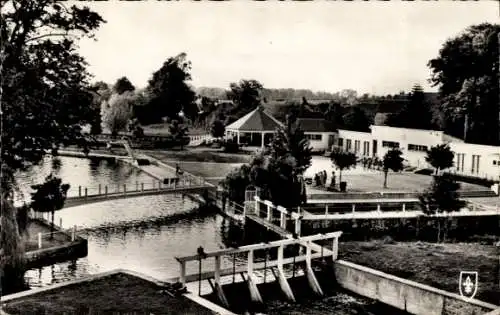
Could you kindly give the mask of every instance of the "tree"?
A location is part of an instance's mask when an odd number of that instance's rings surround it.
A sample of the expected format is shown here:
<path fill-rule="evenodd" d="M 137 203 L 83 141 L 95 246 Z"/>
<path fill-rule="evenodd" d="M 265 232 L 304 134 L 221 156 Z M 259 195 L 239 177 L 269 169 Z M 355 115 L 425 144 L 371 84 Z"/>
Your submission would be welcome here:
<path fill-rule="evenodd" d="M 113 87 L 113 91 L 118 94 L 122 94 L 126 92 L 133 92 L 135 89 L 134 85 L 130 82 L 128 78 L 124 76 L 118 79 Z"/>
<path fill-rule="evenodd" d="M 399 172 L 404 169 L 403 168 L 403 163 L 404 159 L 402 156 L 402 151 L 397 148 L 392 148 L 384 155 L 383 162 L 384 182 L 383 187 L 387 189 L 387 179 L 389 170 L 391 170 L 395 172 Z"/>
<path fill-rule="evenodd" d="M 175 142 L 180 144 L 182 151 L 184 144 L 185 139 L 187 136 L 188 130 L 187 126 L 186 126 L 182 124 L 177 120 L 173 120 L 169 126 L 169 131 Z"/>
<path fill-rule="evenodd" d="M 53 0 L 31 1 L 10 0 L 0 3 L 2 16 L 0 23 L 0 54 L 2 62 L 1 99 L 2 108 L 0 112 L 2 124 L 1 137 L 1 166 L 2 170 L 1 185 L 2 211 L 1 215 L 2 227 L 0 233 L 1 271 L 1 285 L 4 293 L 11 292 L 23 286 L 23 257 L 24 253 L 22 241 L 16 230 L 15 209 L 11 201 L 12 192 L 15 180 L 14 173 L 41 159 L 45 151 L 61 144 L 72 144 L 82 139 L 81 126 L 91 123 L 94 115 L 91 107 L 92 97 L 89 88 L 85 61 L 76 51 L 76 44 L 80 37 L 93 37 L 94 33 L 104 21 L 100 15 L 87 8 Z"/>
<path fill-rule="evenodd" d="M 108 102 L 104 104 L 101 110 L 102 120 L 103 126 L 109 130 L 113 136 L 117 136 L 118 132 L 126 130 L 130 120 L 131 120 L 133 113 L 133 102 L 135 98 L 134 93 L 130 92 L 125 92 L 121 94 L 112 94 Z"/>
<path fill-rule="evenodd" d="M 354 105 L 357 99 L 357 91 L 350 89 L 345 89 L 340 92 L 340 97 L 343 104 L 346 104 L 351 106 Z"/>
<path fill-rule="evenodd" d="M 402 109 L 396 113 L 388 116 L 387 125 L 394 127 L 422 129 L 434 129 L 433 116 L 429 103 L 426 101 L 424 92 L 422 88 L 419 84 L 415 84 L 409 97 L 409 101 L 403 105 Z"/>
<path fill-rule="evenodd" d="M 440 144 L 430 148 L 425 158 L 426 162 L 427 162 L 435 168 L 435 174 L 438 175 L 439 171 L 452 167 L 454 164 L 454 152 L 450 148 L 448 144 Z"/>
<path fill-rule="evenodd" d="M 339 171 L 339 182 L 343 181 L 342 180 L 342 172 L 343 170 L 347 170 L 351 168 L 356 165 L 357 161 L 356 155 L 353 153 L 344 151 L 338 148 L 334 148 L 334 149 L 330 154 L 330 159 L 333 161 L 331 162 L 336 166 Z"/>
<path fill-rule="evenodd" d="M 477 25 L 470 26 L 457 36 L 446 41 L 436 58 L 429 61 L 428 65 L 432 72 L 431 80 L 434 85 L 439 87 L 439 93 L 442 100 L 441 115 L 444 121 L 444 131 L 454 136 L 463 138 L 468 142 L 492 145 L 500 145 L 500 140 L 498 107 L 499 101 L 499 64 L 498 35 L 500 31 L 500 24 L 494 24 L 484 23 Z"/>
<path fill-rule="evenodd" d="M 225 132 L 225 128 L 224 124 L 221 120 L 217 119 L 212 123 L 211 130 L 211 135 L 215 138 L 220 138 L 224 137 Z"/>
<path fill-rule="evenodd" d="M 256 156 L 250 164 L 245 164 L 241 168 L 230 173 L 222 183 L 230 199 L 237 202 L 244 201 L 246 188 L 250 185 L 259 187 L 261 192 L 259 197 L 269 200 L 275 204 L 288 208 L 296 207 L 306 202 L 307 197 L 303 180 L 301 180 L 301 174 L 309 167 L 311 158 L 309 145 L 302 131 L 290 122 L 288 122 L 287 127 L 280 129 L 274 137 L 270 145 L 269 149 Z"/>
<path fill-rule="evenodd" d="M 364 110 L 356 106 L 351 109 L 350 111 L 343 115 L 342 119 L 343 121 L 343 127 L 349 130 L 364 132 L 368 132 L 370 129 L 370 121 L 367 116 Z"/>
<path fill-rule="evenodd" d="M 261 104 L 262 97 L 262 93 L 263 87 L 261 83 L 256 80 L 251 79 L 249 80 L 243 80 L 245 79 L 239 81 L 239 83 L 230 83 L 230 90 L 228 93 L 228 98 L 234 101 L 240 110 L 250 111 L 254 109 Z"/>
<path fill-rule="evenodd" d="M 447 213 L 454 211 L 458 211 L 465 206 L 465 202 L 459 199 L 458 191 L 461 185 L 448 176 L 434 176 L 432 184 L 424 193 L 419 196 L 420 206 L 423 212 L 427 215 L 431 215 Z M 441 216 L 437 218 L 438 225 L 437 238 L 438 242 L 446 240 L 449 219 L 445 216 Z M 441 239 L 441 231 L 443 228 L 443 236 Z"/>
<path fill-rule="evenodd" d="M 54 212 L 61 209 L 64 205 L 70 185 L 68 184 L 62 184 L 62 180 L 50 174 L 50 175 L 46 177 L 45 182 L 41 184 L 33 185 L 31 187 L 35 192 L 31 194 L 31 206 L 35 212 L 51 212 L 51 238 L 53 238 L 54 224 Z"/>
<path fill-rule="evenodd" d="M 294 163 L 293 172 L 301 175 L 310 167 L 312 158 L 312 149 L 304 133 L 292 118 L 288 117 L 287 122 L 285 127 L 279 128 L 273 136 L 273 138 L 269 146 L 267 153 L 276 160 L 282 157 L 289 155 L 294 158 L 295 162 Z"/>
<path fill-rule="evenodd" d="M 191 62 L 187 60 L 185 52 L 176 56 L 168 58 L 163 64 L 161 68 L 153 73 L 152 77 L 148 82 L 148 89 L 152 95 L 152 100 L 147 106 L 153 107 L 148 112 L 157 117 L 168 117 L 172 119 L 179 119 L 178 115 L 182 110 L 187 115 L 192 114 L 192 110 L 195 99 L 195 94 L 191 87 L 187 82 L 191 80 Z M 187 117 L 191 119 L 194 117 Z"/>

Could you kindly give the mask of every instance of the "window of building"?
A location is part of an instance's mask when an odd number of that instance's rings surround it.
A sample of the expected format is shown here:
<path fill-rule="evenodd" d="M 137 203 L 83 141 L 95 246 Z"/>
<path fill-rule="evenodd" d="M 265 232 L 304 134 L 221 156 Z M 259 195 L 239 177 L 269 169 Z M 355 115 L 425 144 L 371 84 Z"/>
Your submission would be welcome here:
<path fill-rule="evenodd" d="M 408 144 L 408 150 L 411 151 L 416 151 L 427 152 L 428 148 L 427 146 L 422 145 Z"/>
<path fill-rule="evenodd" d="M 382 141 L 382 146 L 384 147 L 395 148 L 399 148 L 399 142 L 387 141 Z"/>
<path fill-rule="evenodd" d="M 315 141 L 319 141 L 322 140 L 322 135 L 320 134 L 307 134 L 305 135 L 306 139 Z"/>
<path fill-rule="evenodd" d="M 346 139 L 346 151 L 350 151 L 352 147 L 352 143 L 351 139 Z"/>
<path fill-rule="evenodd" d="M 472 162 L 471 173 L 475 173 L 477 174 L 479 173 L 480 155 L 472 155 Z"/>
<path fill-rule="evenodd" d="M 355 140 L 354 145 L 354 150 L 356 153 L 360 151 L 360 140 Z"/>
<path fill-rule="evenodd" d="M 363 155 L 368 156 L 370 154 L 369 151 L 369 146 L 370 142 L 368 141 L 364 141 L 363 146 Z"/>
<path fill-rule="evenodd" d="M 339 147 L 343 147 L 343 138 L 338 138 L 338 145 Z"/>

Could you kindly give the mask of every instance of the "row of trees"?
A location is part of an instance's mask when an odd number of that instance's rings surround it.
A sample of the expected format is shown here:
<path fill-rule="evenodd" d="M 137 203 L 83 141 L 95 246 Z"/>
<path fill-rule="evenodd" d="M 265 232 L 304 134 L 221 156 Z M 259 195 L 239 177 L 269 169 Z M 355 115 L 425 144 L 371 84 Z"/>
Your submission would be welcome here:
<path fill-rule="evenodd" d="M 453 166 L 454 162 L 454 153 L 447 144 L 441 144 L 430 148 L 425 159 L 435 170 L 431 185 L 419 196 L 420 206 L 425 215 L 432 215 L 451 212 L 460 210 L 465 206 L 465 202 L 459 198 L 459 194 L 460 184 L 450 176 L 441 172 Z M 398 172 L 404 169 L 402 153 L 399 149 L 394 148 L 386 152 L 382 161 L 384 177 L 384 182 L 383 187 L 387 188 L 387 179 L 389 171 Z M 358 163 L 357 156 L 353 153 L 340 150 L 334 150 L 330 156 L 333 163 L 339 171 L 339 181 L 342 180 L 342 171 L 350 169 Z M 445 241 L 450 220 L 446 217 L 437 217 L 437 241 Z"/>
<path fill-rule="evenodd" d="M 468 142 L 491 145 L 500 145 L 500 125 L 498 104 L 500 103 L 499 71 L 500 67 L 499 43 L 500 25 L 485 23 L 469 27 L 456 37 L 446 41 L 436 58 L 429 61 L 428 66 L 431 71 L 431 83 L 439 89 L 439 99 L 428 98 L 420 85 L 415 85 L 409 94 L 402 92 L 393 96 L 371 96 L 367 94 L 358 97 L 356 91 L 346 90 L 339 93 L 326 93 L 316 94 L 306 90 L 282 89 L 264 89 L 261 84 L 255 84 L 255 80 L 243 80 L 236 86 L 231 85 L 231 91 L 223 91 L 206 88 L 198 90 L 201 96 L 213 97 L 214 93 L 220 97 L 225 94 L 231 98 L 236 89 L 244 90 L 250 99 L 246 103 L 250 104 L 258 99 L 252 87 L 259 90 L 259 99 L 265 103 L 283 99 L 291 101 L 302 98 L 309 99 L 325 99 L 330 100 L 324 104 L 315 105 L 314 107 L 324 107 L 318 111 L 328 117 L 332 111 L 329 106 L 340 108 L 356 105 L 360 108 L 355 111 L 350 111 L 351 116 L 343 126 L 337 114 L 336 124 L 345 128 L 363 131 L 367 128 L 364 119 L 355 119 L 352 124 L 348 123 L 352 116 L 361 117 L 362 108 L 371 107 L 371 103 L 381 104 L 388 100 L 400 101 L 400 109 L 388 117 L 387 125 L 396 127 L 443 130 L 450 135 L 464 139 Z M 373 117 L 368 116 L 368 122 L 372 123 Z"/>
<path fill-rule="evenodd" d="M 24 247 L 17 220 L 17 211 L 12 202 L 13 192 L 16 186 L 14 174 L 39 161 L 46 150 L 61 145 L 83 141 L 81 134 L 81 126 L 94 123 L 100 111 L 93 104 L 94 96 L 90 88 L 89 77 L 84 59 L 77 53 L 77 41 L 83 37 L 92 37 L 101 24 L 106 22 L 101 16 L 88 8 L 54 0 L 30 1 L 11 0 L 0 2 L 2 17 L 0 24 L 0 55 L 2 75 L 1 86 L 1 98 L 2 108 L 0 112 L 2 123 L 1 136 L 1 203 L 0 258 L 1 286 L 4 293 L 11 292 L 24 285 Z"/>

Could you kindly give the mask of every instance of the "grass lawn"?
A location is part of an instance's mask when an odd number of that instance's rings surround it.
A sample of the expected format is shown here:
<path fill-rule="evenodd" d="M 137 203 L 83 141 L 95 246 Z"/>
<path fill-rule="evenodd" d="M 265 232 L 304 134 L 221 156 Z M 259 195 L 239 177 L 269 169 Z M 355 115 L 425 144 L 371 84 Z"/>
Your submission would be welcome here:
<path fill-rule="evenodd" d="M 499 255 L 500 249 L 492 245 L 484 245 L 468 243 L 437 244 L 417 242 L 393 243 L 378 241 L 368 242 L 340 242 L 339 247 L 339 258 L 400 277 L 428 285 L 454 293 L 459 294 L 459 277 L 460 271 L 477 271 L 479 275 L 479 284 L 476 298 L 483 301 L 498 305 L 500 304 L 500 287 L 499 282 L 500 266 Z"/>
<path fill-rule="evenodd" d="M 174 167 L 177 163 L 181 169 L 186 171 L 194 175 L 199 176 L 210 179 L 224 177 L 228 174 L 234 169 L 238 168 L 242 164 L 236 163 L 226 163 L 204 162 L 185 162 L 181 161 L 177 162 L 171 162 L 167 161 L 168 164 Z"/>
<path fill-rule="evenodd" d="M 342 173 L 342 181 L 347 181 L 347 190 L 353 192 L 421 192 L 428 188 L 432 181 L 432 177 L 430 176 L 411 173 L 389 173 L 387 188 L 383 188 L 383 183 L 384 177 L 383 172 L 370 171 L 365 173 L 351 173 L 348 171 Z M 489 189 L 487 187 L 461 182 L 460 191 L 482 191 Z M 338 170 L 336 173 L 338 185 Z M 328 179 L 328 184 L 330 181 L 330 176 Z M 326 189 L 320 189 L 324 191 Z"/>
<path fill-rule="evenodd" d="M 185 150 L 178 150 L 149 151 L 144 151 L 145 153 L 163 161 L 172 161 L 199 162 L 206 162 L 229 163 L 246 163 L 251 162 L 252 156 L 248 154 L 234 154 L 221 152 L 220 150 L 208 149 L 189 149 Z"/>
<path fill-rule="evenodd" d="M 10 302 L 4 306 L 4 310 L 11 314 L 92 314 L 158 314 L 213 314 L 212 312 L 183 297 L 172 297 L 166 293 L 162 293 L 160 288 L 155 284 L 142 279 L 125 274 L 115 274 L 98 280 L 71 285 L 26 297 Z"/>
<path fill-rule="evenodd" d="M 163 123 L 159 123 L 161 124 L 154 124 L 150 125 L 142 126 L 146 135 L 168 135 L 170 134 L 169 129 L 169 124 Z M 208 133 L 205 129 L 201 128 L 199 128 L 189 127 L 188 131 L 188 135 L 203 135 Z"/>
<path fill-rule="evenodd" d="M 42 238 L 42 248 L 47 248 L 64 245 L 70 242 L 70 238 L 66 235 L 58 232 L 54 232 L 52 240 L 50 237 L 50 228 L 47 226 L 37 221 L 29 221 L 27 230 L 28 234 L 25 238 L 25 251 L 27 252 L 35 250 L 38 250 L 38 233 L 43 233 Z"/>

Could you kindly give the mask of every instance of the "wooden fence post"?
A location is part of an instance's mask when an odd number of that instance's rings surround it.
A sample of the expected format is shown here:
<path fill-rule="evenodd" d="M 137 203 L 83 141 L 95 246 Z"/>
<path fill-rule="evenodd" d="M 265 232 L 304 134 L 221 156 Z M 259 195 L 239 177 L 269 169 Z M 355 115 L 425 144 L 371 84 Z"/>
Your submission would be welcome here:
<path fill-rule="evenodd" d="M 71 237 L 71 241 L 75 241 L 76 237 L 76 225 L 74 225 L 72 230 Z"/>
<path fill-rule="evenodd" d="M 126 188 L 126 184 L 123 184 L 124 192 L 125 195 L 127 191 Z"/>
<path fill-rule="evenodd" d="M 106 184 L 105 189 L 105 195 L 109 194 L 108 193 L 108 188 Z"/>
<path fill-rule="evenodd" d="M 101 184 L 99 184 L 98 187 L 98 195 L 101 195 Z"/>
<path fill-rule="evenodd" d="M 83 187 L 79 186 L 78 185 L 78 189 L 79 193 L 78 194 L 80 198 L 82 196 L 82 192 L 81 188 Z"/>
<path fill-rule="evenodd" d="M 86 198 L 88 194 L 88 190 L 86 186 L 85 188 L 85 196 Z"/>
<path fill-rule="evenodd" d="M 62 219 L 60 216 L 59 221 L 59 225 L 62 230 Z"/>
<path fill-rule="evenodd" d="M 42 247 L 42 234 L 40 231 L 38 234 L 38 248 L 41 249 Z"/>
<path fill-rule="evenodd" d="M 144 191 L 144 183 L 141 183 L 141 191 Z"/>

